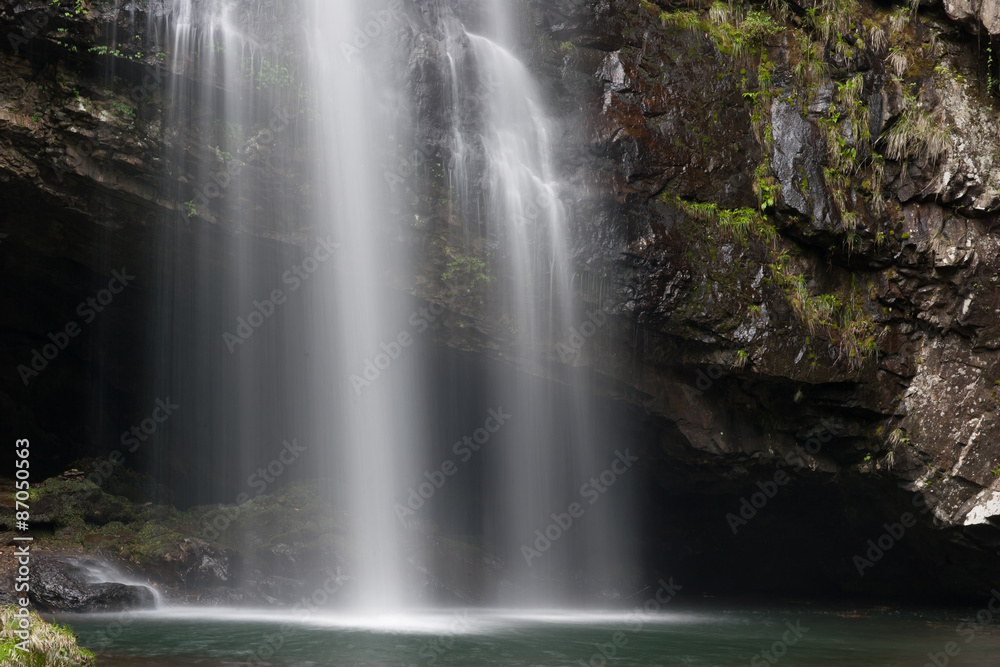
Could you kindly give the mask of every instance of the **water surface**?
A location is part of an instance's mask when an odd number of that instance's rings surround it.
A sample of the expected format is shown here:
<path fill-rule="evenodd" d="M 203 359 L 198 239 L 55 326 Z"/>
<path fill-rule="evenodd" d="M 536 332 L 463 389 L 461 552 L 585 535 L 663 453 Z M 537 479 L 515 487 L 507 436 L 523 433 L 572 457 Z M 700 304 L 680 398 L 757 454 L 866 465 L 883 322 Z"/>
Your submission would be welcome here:
<path fill-rule="evenodd" d="M 129 615 L 59 616 L 80 634 L 81 643 L 98 653 L 100 665 L 126 666 L 262 664 L 280 666 L 308 666 L 319 665 L 388 667 L 436 665 L 578 666 L 586 665 L 730 667 L 779 664 L 789 667 L 859 665 L 879 667 L 922 667 L 930 662 L 929 654 L 938 654 L 939 664 L 954 667 L 995 667 L 1000 659 L 1000 633 L 995 625 L 982 627 L 970 622 L 976 610 L 911 612 L 819 610 L 812 608 L 753 611 L 679 611 L 659 614 L 482 611 L 454 610 L 395 616 L 368 616 L 215 609 L 170 608 Z M 953 656 L 944 656 L 950 642 Z"/>

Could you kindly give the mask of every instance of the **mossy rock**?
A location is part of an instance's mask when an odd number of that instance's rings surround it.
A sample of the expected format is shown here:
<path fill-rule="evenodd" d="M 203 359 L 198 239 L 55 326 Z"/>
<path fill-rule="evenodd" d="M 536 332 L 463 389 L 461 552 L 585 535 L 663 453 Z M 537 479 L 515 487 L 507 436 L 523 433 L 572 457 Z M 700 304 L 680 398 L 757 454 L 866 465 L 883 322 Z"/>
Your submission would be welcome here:
<path fill-rule="evenodd" d="M 134 520 L 136 514 L 134 505 L 126 498 L 109 495 L 94 483 L 85 479 L 66 479 L 54 478 L 45 481 L 36 491 L 37 497 L 33 504 L 33 520 L 38 523 L 52 524 L 56 529 L 71 526 L 79 527 L 83 523 L 100 526 L 113 522 L 129 523 Z"/>
<path fill-rule="evenodd" d="M 167 527 L 153 523 L 148 523 L 141 528 L 128 543 L 123 545 L 121 554 L 141 567 L 155 566 L 171 559 L 171 554 L 179 550 L 179 544 L 183 541 L 184 536 Z"/>

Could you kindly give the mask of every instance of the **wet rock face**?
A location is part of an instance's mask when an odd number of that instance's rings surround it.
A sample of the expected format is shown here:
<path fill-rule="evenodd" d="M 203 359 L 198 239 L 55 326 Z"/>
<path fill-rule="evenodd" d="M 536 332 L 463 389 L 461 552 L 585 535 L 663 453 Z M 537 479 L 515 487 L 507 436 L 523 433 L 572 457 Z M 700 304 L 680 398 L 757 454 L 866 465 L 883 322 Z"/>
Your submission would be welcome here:
<path fill-rule="evenodd" d="M 817 149 L 824 144 L 816 126 L 808 121 L 789 103 L 776 100 L 771 108 L 771 119 L 774 137 L 774 146 L 771 164 L 777 179 L 781 186 L 781 194 L 786 204 L 810 221 L 814 229 L 820 230 L 832 227 L 833 223 L 823 179 L 823 152 Z"/>
<path fill-rule="evenodd" d="M 751 132 L 740 93 L 732 76 L 706 76 L 718 57 L 711 45 L 691 33 L 677 33 L 653 37 L 642 46 L 628 45 L 605 54 L 595 75 L 605 89 L 598 105 L 589 109 L 594 115 L 590 138 L 591 150 L 607 156 L 617 165 L 611 174 L 616 197 L 621 202 L 635 196 L 648 198 L 660 194 L 669 183 L 674 194 L 683 198 L 711 199 L 729 207 L 748 204 L 754 197 L 746 174 L 751 171 L 758 152 L 755 145 L 744 140 Z"/>
<path fill-rule="evenodd" d="M 91 612 L 116 612 L 155 607 L 155 599 L 149 588 L 118 583 L 93 583 L 89 581 L 83 563 L 69 559 L 43 558 L 33 563 L 30 578 L 30 599 L 40 611 L 80 613 Z"/>
<path fill-rule="evenodd" d="M 196 591 L 233 588 L 238 584 L 242 558 L 236 551 L 195 537 L 184 537 L 145 564 L 146 571 L 167 585 L 186 591 Z"/>
<path fill-rule="evenodd" d="M 943 6 L 949 18 L 961 24 L 969 31 L 975 33 L 981 26 L 992 36 L 1000 35 L 1000 3 L 995 0 L 943 0 Z"/>
<path fill-rule="evenodd" d="M 802 21 L 794 17 L 748 58 L 728 58 L 710 39 L 711 27 L 678 30 L 653 14 L 678 10 L 664 2 L 650 12 L 638 11 L 632 3 L 540 0 L 535 22 L 559 47 L 557 63 L 540 66 L 583 103 L 583 119 L 567 115 L 567 124 L 590 144 L 590 158 L 576 161 L 574 181 L 589 184 L 577 192 L 579 261 L 603 278 L 601 294 L 582 295 L 619 318 L 600 345 L 588 345 L 586 360 L 599 375 L 621 382 L 647 398 L 646 406 L 669 422 L 658 453 L 673 466 L 684 460 L 729 489 L 770 476 L 769 468 L 828 419 L 840 425 L 832 440 L 796 474 L 816 482 L 836 476 L 879 488 L 869 496 L 891 519 L 899 499 L 920 496 L 932 509 L 919 515 L 927 530 L 920 533 L 949 587 L 968 592 L 984 581 L 997 581 L 987 558 L 966 553 L 968 572 L 945 566 L 965 544 L 992 550 L 1000 538 L 1000 465 L 997 312 L 1000 263 L 994 231 L 1000 190 L 993 162 L 1000 149 L 997 114 L 983 94 L 987 81 L 969 33 L 996 20 L 996 3 L 944 2 L 951 24 L 923 14 L 903 22 L 862 7 L 867 34 L 856 33 L 858 49 L 817 48 L 820 67 L 806 77 Z M 758 196 L 771 187 L 776 201 L 763 212 L 778 233 L 774 241 L 728 233 L 713 216 L 694 218 L 682 202 L 701 202 L 721 210 L 758 209 Z M 837 299 L 839 324 L 823 327 L 808 311 L 825 294 Z M 861 359 L 852 347 L 851 327 L 870 337 L 878 352 Z M 771 92 L 761 98 L 762 53 L 766 56 Z M 871 140 L 859 141 L 856 126 L 864 123 Z M 858 86 L 845 105 L 845 86 Z M 688 489 L 693 504 L 703 491 Z"/>

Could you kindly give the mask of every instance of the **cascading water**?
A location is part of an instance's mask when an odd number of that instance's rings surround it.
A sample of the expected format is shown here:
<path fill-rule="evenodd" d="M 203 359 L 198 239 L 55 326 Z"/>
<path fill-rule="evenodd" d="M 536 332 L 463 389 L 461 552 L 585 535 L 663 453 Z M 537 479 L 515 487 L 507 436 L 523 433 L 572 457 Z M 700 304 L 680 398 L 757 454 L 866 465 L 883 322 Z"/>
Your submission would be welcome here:
<path fill-rule="evenodd" d="M 86 560 L 72 560 L 71 563 L 83 574 L 86 581 L 91 584 L 110 583 L 141 587 L 149 591 L 157 607 L 162 607 L 164 603 L 163 597 L 159 590 L 135 577 L 123 573 L 112 565 L 104 561 Z"/>
<path fill-rule="evenodd" d="M 441 158 L 447 193 L 442 203 L 458 221 L 447 232 L 459 266 L 491 283 L 485 307 L 512 333 L 505 359 L 518 372 L 496 371 L 489 393 L 513 416 L 478 475 L 482 483 L 461 501 L 483 513 L 480 532 L 464 537 L 482 542 L 506 562 L 506 582 L 483 596 L 510 606 L 566 604 L 580 588 L 602 589 L 604 577 L 627 558 L 627 523 L 613 504 L 602 502 L 553 541 L 549 525 L 585 499 L 580 487 L 612 463 L 606 424 L 592 412 L 585 377 L 572 371 L 580 328 L 592 323 L 574 299 L 569 223 L 555 156 L 561 129 L 548 115 L 542 93 L 516 52 L 515 7 L 497 0 L 485 2 L 473 32 L 444 4 L 422 14 L 441 45 L 447 148 L 420 144 L 418 103 L 390 73 L 394 30 L 418 20 L 412 6 L 393 2 L 381 10 L 359 1 L 303 0 L 303 31 L 277 45 L 260 41 L 261 26 L 280 18 L 270 3 L 176 0 L 170 43 L 169 170 L 183 174 L 176 230 L 163 234 L 164 255 L 173 259 L 162 267 L 155 385 L 182 397 L 171 435 L 182 443 L 212 442 L 203 452 L 192 443 L 187 466 L 176 452 L 158 448 L 160 475 L 205 500 L 240 503 L 255 470 L 289 440 L 308 447 L 314 468 L 286 474 L 322 477 L 347 537 L 336 548 L 346 557 L 350 580 L 336 601 L 377 614 L 429 603 L 422 577 L 435 578 L 428 528 L 403 524 L 397 510 L 405 489 L 435 462 L 426 414 L 452 409 L 422 387 L 428 377 L 426 343 L 413 342 L 410 260 L 399 222 L 420 217 L 386 180 L 385 161 L 410 140 L 418 155 Z M 308 187 L 290 194 L 273 175 L 304 170 Z M 267 190 L 264 208 L 247 209 L 250 191 Z M 278 286 L 284 289 L 282 305 L 261 306 Z M 317 553 L 318 565 L 340 567 L 340 558 Z M 537 378 L 562 373 L 570 389 Z M 269 237 L 285 241 L 278 251 L 261 245 Z M 218 232 L 220 220 L 234 221 L 235 229 Z"/>
<path fill-rule="evenodd" d="M 135 444 L 135 455 L 148 457 L 157 477 L 178 491 L 177 502 L 188 504 L 215 502 L 238 504 L 255 495 L 253 472 L 277 456 L 285 442 L 307 447 L 313 443 L 303 397 L 308 395 L 308 362 L 301 357 L 308 333 L 296 316 L 300 304 L 282 275 L 302 260 L 291 244 L 275 253 L 262 245 L 261 239 L 278 237 L 313 248 L 317 234 L 307 235 L 288 202 L 293 201 L 269 180 L 269 174 L 287 167 L 297 142 L 291 120 L 299 113 L 301 93 L 275 55 L 280 46 L 262 43 L 251 29 L 277 20 L 270 3 L 176 0 L 169 23 L 152 16 L 147 33 L 158 36 L 164 58 L 159 81 L 149 83 L 149 96 L 161 89 L 169 104 L 164 126 L 165 168 L 178 187 L 172 204 L 177 214 L 158 230 L 155 302 L 152 306 L 154 330 L 150 362 L 153 378 L 145 402 L 175 406 L 153 436 Z M 268 191 L 259 208 L 245 206 L 250 193 Z M 204 524 L 200 537 L 213 539 L 224 525 Z M 280 305 L 270 299 L 279 286 L 286 294 Z M 287 317 L 271 317 L 279 307 L 289 313 Z M 275 479 L 269 478 L 265 490 L 273 490 Z"/>
<path fill-rule="evenodd" d="M 573 363 L 580 346 L 568 339 L 580 336 L 579 327 L 600 327 L 605 317 L 599 311 L 586 314 L 574 302 L 568 213 L 560 197 L 561 186 L 553 152 L 561 129 L 547 114 L 541 93 L 527 68 L 509 49 L 515 43 L 517 3 L 491 1 L 484 7 L 484 35 L 468 33 L 462 24 L 445 11 L 441 18 L 450 83 L 451 125 L 450 179 L 462 216 L 461 241 L 471 248 L 470 239 L 480 233 L 495 250 L 500 283 L 489 309 L 502 313 L 514 334 L 515 363 L 528 372 L 496 380 L 498 393 L 510 405 L 516 405 L 513 431 L 500 466 L 489 474 L 494 520 L 493 538 L 521 587 L 504 601 L 509 604 L 556 604 L 568 601 L 570 590 L 581 586 L 557 580 L 556 573 L 576 570 L 582 581 L 599 582 L 628 557 L 627 520 L 606 508 L 587 517 L 588 526 L 574 528 L 569 543 L 549 552 L 548 546 L 570 529 L 564 518 L 571 503 L 600 499 L 597 486 L 580 499 L 581 485 L 600 473 L 605 425 L 590 415 L 585 377 L 576 377 L 569 406 L 560 406 L 552 386 L 538 383 L 530 375 L 544 372 L 557 356 L 564 363 Z M 545 533 L 557 516 L 562 522 L 554 532 Z"/>
<path fill-rule="evenodd" d="M 335 338 L 325 343 L 349 372 L 332 378 L 347 409 L 336 420 L 325 423 L 334 446 L 342 449 L 349 511 L 357 540 L 353 604 L 370 610 L 394 612 L 409 601 L 404 572 L 407 566 L 402 527 L 393 509 L 398 481 L 411 477 L 420 428 L 420 393 L 412 374 L 413 365 L 396 332 L 406 331 L 405 310 L 385 291 L 393 273 L 406 271 L 389 260 L 385 187 L 375 159 L 388 149 L 390 120 L 383 106 L 385 87 L 377 69 L 367 65 L 378 60 L 375 51 L 351 53 L 344 50 L 368 22 L 379 26 L 378 17 L 362 3 L 309 0 L 311 80 L 318 97 L 317 181 L 324 194 L 317 199 L 315 227 L 329 230 L 340 244 L 337 271 L 320 295 L 329 301 L 315 306 L 337 322 Z"/>

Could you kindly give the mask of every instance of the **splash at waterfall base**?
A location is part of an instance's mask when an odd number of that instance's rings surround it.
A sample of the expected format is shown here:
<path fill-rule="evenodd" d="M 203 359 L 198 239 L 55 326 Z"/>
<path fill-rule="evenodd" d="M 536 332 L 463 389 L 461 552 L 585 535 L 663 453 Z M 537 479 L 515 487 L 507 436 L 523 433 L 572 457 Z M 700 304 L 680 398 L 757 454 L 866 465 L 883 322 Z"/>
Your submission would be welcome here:
<path fill-rule="evenodd" d="M 250 493 L 242 493 L 235 504 L 204 505 L 183 510 L 150 503 L 140 495 L 137 503 L 106 491 L 130 493 L 136 488 L 129 470 L 118 466 L 102 482 L 102 489 L 84 476 L 48 480 L 39 486 L 33 520 L 48 529 L 36 539 L 34 553 L 42 559 L 104 559 L 114 553 L 114 561 L 137 581 L 150 582 L 169 604 L 215 604 L 276 605 L 292 609 L 298 604 L 332 608 L 345 607 L 355 585 L 350 574 L 357 566 L 358 540 L 352 536 L 351 519 L 343 510 L 321 501 L 321 482 L 295 482 L 283 485 L 276 493 L 262 493 L 259 482 Z M 504 578 L 500 561 L 474 544 L 438 535 L 429 524 L 409 520 L 408 549 L 421 549 L 455 565 L 431 576 L 415 567 L 408 574 L 424 606 L 443 600 L 483 603 L 489 590 Z M 43 588 L 32 588 L 31 600 L 43 608 L 81 611 L 91 607 L 68 607 L 57 604 L 57 592 L 42 593 Z M 109 611 L 127 609 L 136 605 L 125 595 L 92 607 Z M 286 444 L 288 466 L 297 465 L 292 457 L 305 455 L 305 446 Z M 470 588 L 465 578 L 469 572 L 488 575 L 479 588 Z M 325 589 L 319 602 L 312 593 Z"/>

